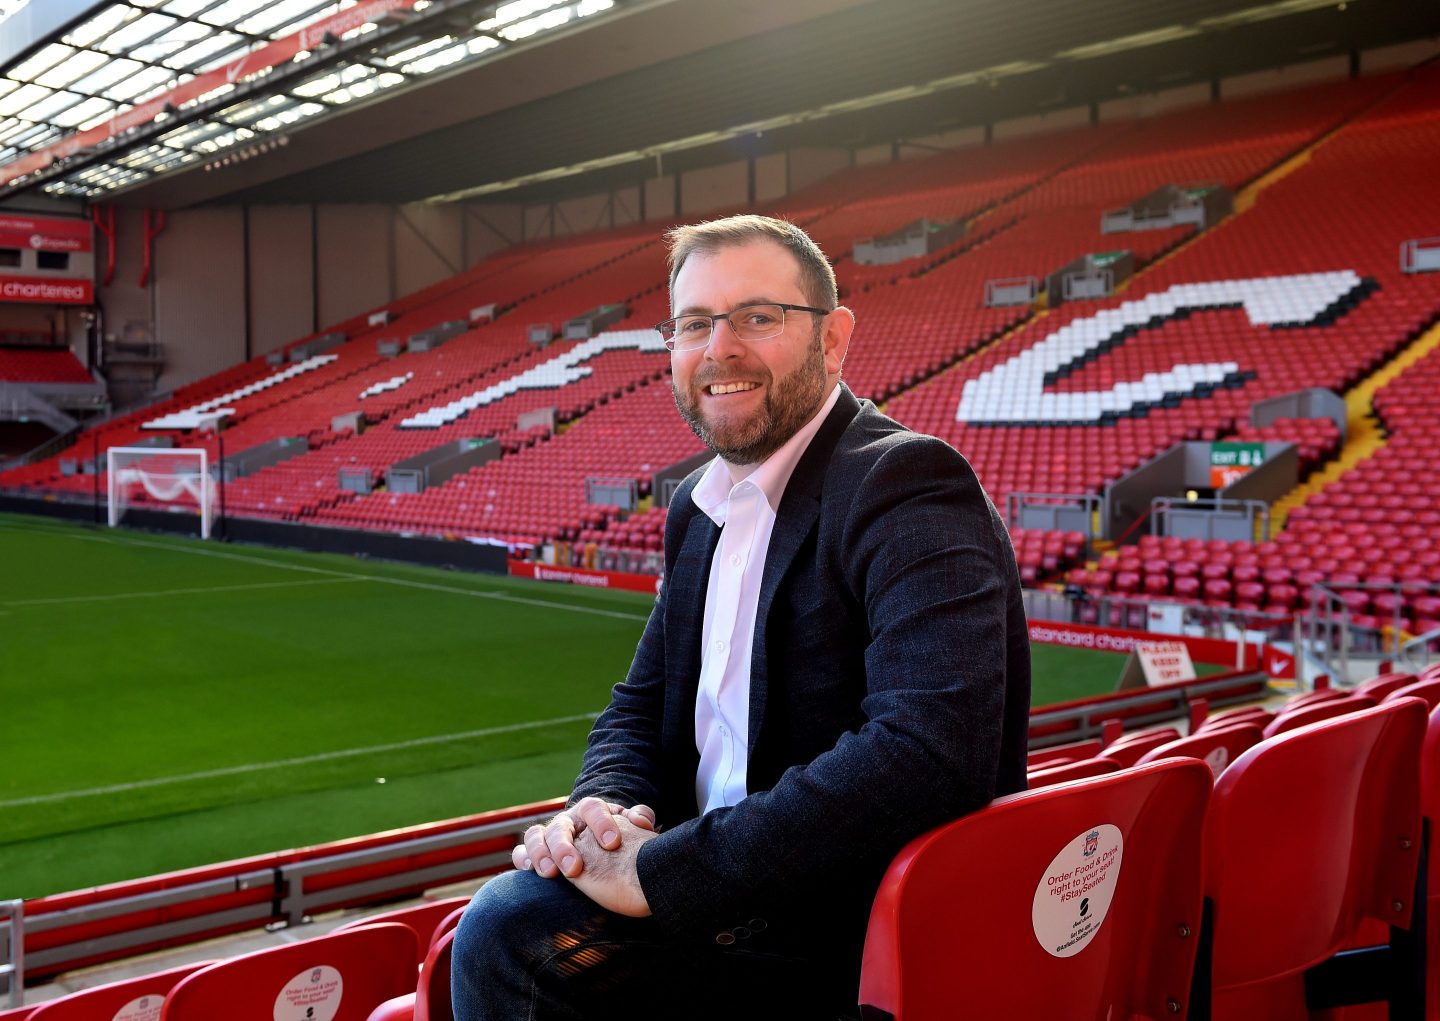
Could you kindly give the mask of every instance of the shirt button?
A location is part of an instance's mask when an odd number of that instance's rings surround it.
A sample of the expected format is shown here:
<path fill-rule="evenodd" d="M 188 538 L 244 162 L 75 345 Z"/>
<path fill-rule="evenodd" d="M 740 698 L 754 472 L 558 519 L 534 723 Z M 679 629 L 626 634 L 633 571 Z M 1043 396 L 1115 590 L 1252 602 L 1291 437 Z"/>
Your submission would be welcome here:
<path fill-rule="evenodd" d="M 726 644 L 724 640 L 717 640 L 715 643 L 715 648 L 717 652 L 723 653 L 726 648 Z"/>
<path fill-rule="evenodd" d="M 742 562 L 742 558 L 738 553 L 730 555 L 730 562 L 732 566 L 739 567 Z"/>
<path fill-rule="evenodd" d="M 728 730 L 726 726 L 722 724 L 723 725 L 719 725 L 718 730 L 721 736 L 728 736 Z"/>

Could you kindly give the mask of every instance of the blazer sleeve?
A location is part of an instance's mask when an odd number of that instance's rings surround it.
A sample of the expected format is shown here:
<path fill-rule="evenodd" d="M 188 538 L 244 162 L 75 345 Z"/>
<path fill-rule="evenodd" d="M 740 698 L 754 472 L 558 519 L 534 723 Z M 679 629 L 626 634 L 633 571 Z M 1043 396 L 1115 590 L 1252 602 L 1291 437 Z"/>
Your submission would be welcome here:
<path fill-rule="evenodd" d="M 881 449 L 855 485 L 827 479 L 826 499 L 851 500 L 830 555 L 822 552 L 817 563 L 860 599 L 872 638 L 864 656 L 864 724 L 809 763 L 787 769 L 773 788 L 674 827 L 642 846 L 638 860 L 640 882 L 657 921 L 676 937 L 703 938 L 719 929 L 812 902 L 841 885 L 879 874 L 902 845 L 920 832 L 988 803 L 995 793 L 1007 682 L 1007 604 L 1020 585 L 1008 537 L 968 464 L 954 449 L 934 438 L 904 433 L 874 441 Z"/>

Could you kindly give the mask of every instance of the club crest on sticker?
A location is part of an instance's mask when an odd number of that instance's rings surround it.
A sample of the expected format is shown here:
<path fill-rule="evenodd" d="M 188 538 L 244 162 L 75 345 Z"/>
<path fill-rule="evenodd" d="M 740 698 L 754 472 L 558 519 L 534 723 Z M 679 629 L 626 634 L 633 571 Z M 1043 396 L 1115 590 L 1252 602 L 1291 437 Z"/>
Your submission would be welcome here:
<path fill-rule="evenodd" d="M 320 965 L 297 974 L 281 989 L 275 1000 L 272 1016 L 273 1021 L 332 1021 L 339 1011 L 344 989 L 343 977 L 335 967 Z"/>
<path fill-rule="evenodd" d="M 1032 927 L 1037 940 L 1045 951 L 1055 957 L 1068 958 L 1083 951 L 1101 930 L 1116 890 L 1123 856 L 1123 835 L 1117 826 L 1108 823 L 1084 829 L 1062 848 L 1041 875 L 1032 903 Z"/>
<path fill-rule="evenodd" d="M 149 994 L 132 1000 L 121 1007 L 112 1017 L 110 1021 L 158 1021 L 164 1000 L 163 995 Z"/>

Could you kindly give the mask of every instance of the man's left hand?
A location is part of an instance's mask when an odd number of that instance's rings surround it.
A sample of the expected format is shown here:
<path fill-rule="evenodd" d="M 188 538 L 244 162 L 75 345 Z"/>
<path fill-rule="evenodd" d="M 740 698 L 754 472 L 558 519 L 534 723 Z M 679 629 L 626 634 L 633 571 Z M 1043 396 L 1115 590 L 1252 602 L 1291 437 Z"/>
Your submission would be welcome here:
<path fill-rule="evenodd" d="M 579 833 L 575 843 L 585 866 L 578 876 L 568 878 L 583 893 L 600 906 L 617 914 L 633 917 L 646 917 L 652 913 L 638 879 L 637 859 L 640 845 L 659 835 L 636 825 L 623 815 L 611 818 L 620 838 L 619 847 L 603 848 L 598 842 L 593 828 L 589 827 Z"/>

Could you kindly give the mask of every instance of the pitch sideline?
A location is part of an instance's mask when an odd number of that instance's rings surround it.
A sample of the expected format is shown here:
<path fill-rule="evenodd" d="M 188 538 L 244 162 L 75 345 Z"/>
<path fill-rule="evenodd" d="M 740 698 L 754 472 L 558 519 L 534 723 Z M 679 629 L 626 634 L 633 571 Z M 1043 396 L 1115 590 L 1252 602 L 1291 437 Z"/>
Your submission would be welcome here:
<path fill-rule="evenodd" d="M 397 751 L 582 722 L 593 722 L 598 713 L 585 713 L 549 719 L 512 724 L 442 735 L 436 735 L 358 748 L 342 749 L 285 759 L 239 765 L 170 776 L 18 798 L 0 801 L 0 809 L 61 802 L 216 778 L 234 776 L 393 751 Z"/>

